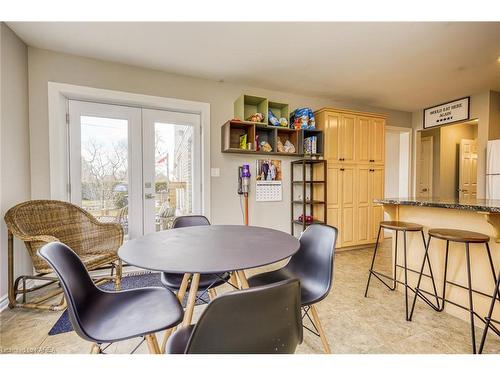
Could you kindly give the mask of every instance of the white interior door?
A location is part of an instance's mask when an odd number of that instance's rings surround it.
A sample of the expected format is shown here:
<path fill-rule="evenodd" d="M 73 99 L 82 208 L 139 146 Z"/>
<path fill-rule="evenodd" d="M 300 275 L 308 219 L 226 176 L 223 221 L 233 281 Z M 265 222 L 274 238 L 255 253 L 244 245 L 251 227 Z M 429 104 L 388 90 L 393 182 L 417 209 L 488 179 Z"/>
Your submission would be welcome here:
<path fill-rule="evenodd" d="M 477 156 L 476 141 L 469 139 L 462 139 L 460 145 L 459 178 L 459 185 L 458 189 L 459 193 L 459 198 L 463 198 L 465 199 L 477 197 Z"/>
<path fill-rule="evenodd" d="M 156 231 L 167 229 L 175 216 L 202 213 L 201 144 L 200 115 L 158 110 L 143 109 L 142 115 L 143 125 L 143 148 L 144 152 L 143 163 L 144 217 L 144 233 L 150 233 Z"/>

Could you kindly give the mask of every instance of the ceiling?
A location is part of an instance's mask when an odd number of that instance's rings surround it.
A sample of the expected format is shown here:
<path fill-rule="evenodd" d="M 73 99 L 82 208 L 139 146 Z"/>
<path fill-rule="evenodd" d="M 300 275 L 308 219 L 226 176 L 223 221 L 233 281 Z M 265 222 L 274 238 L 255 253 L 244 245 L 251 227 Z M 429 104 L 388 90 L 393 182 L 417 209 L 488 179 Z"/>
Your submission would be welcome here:
<path fill-rule="evenodd" d="M 352 23 L 150 23 L 82 22 L 74 23 L 52 22 L 10 22 L 9 26 L 30 46 L 193 76 L 306 95 L 331 98 L 337 100 L 410 111 L 489 89 L 500 91 L 500 23 Z"/>

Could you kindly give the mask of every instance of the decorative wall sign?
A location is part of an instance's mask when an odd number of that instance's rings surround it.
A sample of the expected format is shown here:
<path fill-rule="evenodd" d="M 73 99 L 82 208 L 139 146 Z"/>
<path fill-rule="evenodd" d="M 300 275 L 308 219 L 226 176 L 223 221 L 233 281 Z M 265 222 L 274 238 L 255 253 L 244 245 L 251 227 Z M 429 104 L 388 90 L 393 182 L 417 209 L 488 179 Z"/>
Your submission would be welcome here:
<path fill-rule="evenodd" d="M 423 128 L 425 129 L 466 120 L 469 120 L 470 104 L 470 97 L 465 97 L 454 101 L 438 105 L 430 108 L 424 109 L 424 119 Z"/>

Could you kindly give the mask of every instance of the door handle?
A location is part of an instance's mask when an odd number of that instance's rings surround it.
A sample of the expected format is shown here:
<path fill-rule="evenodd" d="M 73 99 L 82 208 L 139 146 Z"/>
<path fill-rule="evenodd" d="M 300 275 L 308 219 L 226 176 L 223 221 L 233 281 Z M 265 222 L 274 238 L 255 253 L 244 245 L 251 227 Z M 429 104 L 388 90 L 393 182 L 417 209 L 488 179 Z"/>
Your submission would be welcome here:
<path fill-rule="evenodd" d="M 153 199 L 155 198 L 154 194 L 150 193 L 148 193 L 144 195 L 145 199 Z"/>
<path fill-rule="evenodd" d="M 427 192 L 428 190 L 429 189 L 426 188 L 422 189 L 422 192 Z"/>

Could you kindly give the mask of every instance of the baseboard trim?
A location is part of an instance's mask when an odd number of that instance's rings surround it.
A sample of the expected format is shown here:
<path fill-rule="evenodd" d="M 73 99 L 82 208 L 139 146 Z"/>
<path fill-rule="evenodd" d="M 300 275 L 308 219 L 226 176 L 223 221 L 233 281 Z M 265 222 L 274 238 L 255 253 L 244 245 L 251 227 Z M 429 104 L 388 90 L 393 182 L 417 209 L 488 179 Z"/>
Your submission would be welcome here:
<path fill-rule="evenodd" d="M 6 294 L 0 297 L 0 312 L 1 312 L 8 308 L 9 301 L 8 300 L 8 294 Z"/>

